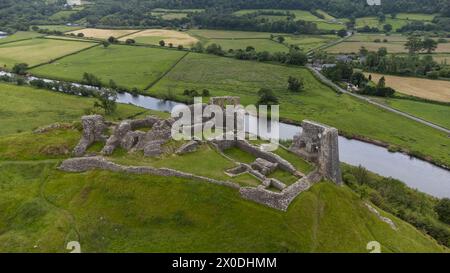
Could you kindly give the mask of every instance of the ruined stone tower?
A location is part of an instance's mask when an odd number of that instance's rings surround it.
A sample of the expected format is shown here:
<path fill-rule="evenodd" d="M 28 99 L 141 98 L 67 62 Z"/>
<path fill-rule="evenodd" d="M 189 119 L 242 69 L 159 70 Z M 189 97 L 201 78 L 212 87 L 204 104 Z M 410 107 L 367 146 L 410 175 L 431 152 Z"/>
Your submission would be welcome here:
<path fill-rule="evenodd" d="M 296 153 L 310 161 L 315 162 L 318 166 L 320 174 L 338 184 L 342 184 L 342 178 L 339 159 L 338 136 L 338 130 L 334 128 L 314 122 L 305 120 L 302 123 L 303 132 L 295 136 L 292 145 L 290 149 Z"/>

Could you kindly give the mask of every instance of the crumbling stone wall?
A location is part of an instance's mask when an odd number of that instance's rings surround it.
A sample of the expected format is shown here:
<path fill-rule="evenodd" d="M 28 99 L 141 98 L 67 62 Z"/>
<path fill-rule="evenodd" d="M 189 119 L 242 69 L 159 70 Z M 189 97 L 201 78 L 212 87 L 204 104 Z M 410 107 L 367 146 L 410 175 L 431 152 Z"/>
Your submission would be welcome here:
<path fill-rule="evenodd" d="M 82 120 L 83 131 L 82 138 L 74 149 L 73 154 L 76 156 L 82 156 L 90 145 L 97 141 L 105 141 L 107 137 L 104 135 L 104 131 L 107 129 L 107 125 L 105 123 L 103 116 L 99 115 L 91 115 L 89 116 L 83 116 L 81 120 Z"/>
<path fill-rule="evenodd" d="M 177 177 L 195 179 L 211 183 L 238 189 L 241 187 L 237 184 L 232 182 L 213 179 L 167 168 L 156 168 L 144 166 L 123 166 L 109 161 L 102 157 L 80 157 L 65 160 L 59 167 L 60 170 L 68 172 L 84 172 L 99 169 L 117 172 L 123 172 L 135 174 L 147 174 L 170 177 Z"/>
<path fill-rule="evenodd" d="M 304 158 L 317 164 L 320 172 L 323 176 L 338 184 L 342 184 L 342 178 L 340 166 L 339 155 L 338 133 L 337 129 L 314 122 L 305 120 L 302 123 L 303 132 L 294 137 L 293 143 L 290 150 Z"/>
<path fill-rule="evenodd" d="M 317 170 L 309 174 L 308 176 L 304 177 L 288 187 L 285 188 L 279 193 L 267 190 L 264 186 L 262 186 L 255 188 L 246 187 L 240 189 L 240 193 L 243 198 L 259 203 L 278 210 L 286 211 L 291 203 L 300 193 L 309 189 L 311 185 L 321 180 L 322 177 Z"/>

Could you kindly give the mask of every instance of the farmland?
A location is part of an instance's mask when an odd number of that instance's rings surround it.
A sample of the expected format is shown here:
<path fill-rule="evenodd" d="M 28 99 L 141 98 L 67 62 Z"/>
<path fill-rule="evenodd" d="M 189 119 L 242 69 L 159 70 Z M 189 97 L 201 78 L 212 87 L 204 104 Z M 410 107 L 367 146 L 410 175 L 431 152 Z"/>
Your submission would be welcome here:
<path fill-rule="evenodd" d="M 56 25 L 39 25 L 37 26 L 41 29 L 46 29 L 51 31 L 55 31 L 66 32 L 78 30 L 83 28 L 84 27 L 76 26 Z"/>
<path fill-rule="evenodd" d="M 42 36 L 44 35 L 35 32 L 27 31 L 20 31 L 18 32 L 17 32 L 12 35 L 8 36 L 5 38 L 0 39 L 0 44 L 12 42 L 22 40 L 30 39 Z"/>
<path fill-rule="evenodd" d="M 385 111 L 346 95 L 338 95 L 317 81 L 306 69 L 241 61 L 207 55 L 190 53 L 173 69 L 162 79 L 147 92 L 151 95 L 160 96 L 171 93 L 181 100 L 186 99 L 182 92 L 186 89 L 209 89 L 212 96 L 231 95 L 240 96 L 243 104 L 253 104 L 257 102 L 257 92 L 261 87 L 271 88 L 280 100 L 280 114 L 282 118 L 298 122 L 306 118 L 316 120 L 337 127 L 343 133 L 379 140 L 399 146 L 409 150 L 432 156 L 439 161 L 450 163 L 448 153 L 442 149 L 442 145 L 450 145 L 450 140 L 442 133 L 415 122 Z M 287 91 L 287 80 L 288 76 L 301 77 L 305 80 L 305 91 L 297 94 Z M 262 75 L 272 75 L 266 78 Z M 387 124 L 385 120 L 391 121 Z M 401 127 L 401 132 L 397 129 Z"/>
<path fill-rule="evenodd" d="M 376 100 L 404 112 L 431 122 L 446 128 L 450 128 L 450 105 L 442 105 L 431 103 L 406 99 L 401 99 L 391 98 L 387 99 L 383 98 L 377 98 Z"/>
<path fill-rule="evenodd" d="M 107 39 L 112 36 L 112 37 L 119 38 L 123 36 L 125 36 L 138 31 L 139 30 L 125 29 L 102 29 L 87 28 L 83 29 L 69 32 L 66 34 L 73 34 L 78 35 L 76 34 L 81 33 L 85 36 L 84 37 L 100 39 Z"/>
<path fill-rule="evenodd" d="M 295 20 L 301 20 L 308 21 L 316 23 L 319 29 L 324 30 L 338 30 L 346 28 L 344 24 L 347 19 L 337 19 L 323 11 L 319 10 L 318 9 L 318 13 L 324 15 L 325 19 L 319 18 L 308 11 L 302 10 L 292 10 L 266 9 L 247 9 L 245 10 L 239 10 L 233 14 L 240 16 L 253 13 L 260 11 L 261 12 L 267 11 L 274 12 L 288 12 L 295 15 Z M 259 17 L 263 17 L 271 21 L 287 20 L 287 16 L 271 15 L 262 15 Z"/>
<path fill-rule="evenodd" d="M 294 35 L 278 33 L 251 32 L 239 31 L 207 30 L 201 29 L 203 30 L 190 30 L 189 33 L 194 36 L 207 45 L 214 43 L 221 45 L 225 49 L 244 49 L 248 46 L 253 46 L 258 51 L 279 52 L 288 51 L 288 46 L 293 45 L 298 46 L 305 51 L 316 48 L 334 40 L 338 38 L 333 35 Z M 271 35 L 278 36 L 283 36 L 285 39 L 284 45 L 270 39 Z"/>
<path fill-rule="evenodd" d="M 53 59 L 67 55 L 95 45 L 93 43 L 58 40 L 50 39 L 34 39 L 30 40 L 26 40 L 0 45 L 0 65 L 10 70 L 16 63 L 26 63 L 31 66 L 33 66 L 51 61 Z"/>
<path fill-rule="evenodd" d="M 92 73 L 102 79 L 105 84 L 108 84 L 109 80 L 113 79 L 118 85 L 129 88 L 137 87 L 135 88 L 143 89 L 158 78 L 178 61 L 185 53 L 180 51 L 165 49 L 158 49 L 142 47 L 121 46 L 113 45 L 107 48 L 96 47 L 78 54 L 66 57 L 56 62 L 31 70 L 32 73 L 46 77 L 54 78 L 72 81 L 81 81 L 84 72 Z"/>
<path fill-rule="evenodd" d="M 44 90 L 40 90 L 28 87 L 23 87 L 0 83 L 0 101 L 2 101 L 2 107 L 0 111 L 0 122 L 2 125 L 0 128 L 0 136 L 12 134 L 19 132 L 28 132 L 37 128 L 43 126 L 57 122 L 70 122 L 77 121 L 81 116 L 85 114 L 85 109 L 92 108 L 94 101 L 93 99 L 62 94 Z M 142 112 L 149 113 L 154 113 L 154 112 L 132 106 L 119 104 L 117 112 L 106 118 L 114 120 L 126 118 Z"/>
<path fill-rule="evenodd" d="M 394 76 L 388 75 L 384 75 L 373 73 L 365 73 L 367 74 L 371 74 L 374 82 L 378 82 L 378 81 L 383 75 L 386 80 L 386 85 L 389 86 L 402 93 L 426 99 L 446 102 L 450 102 L 450 81 L 445 81 L 406 77 Z"/>
<path fill-rule="evenodd" d="M 184 32 L 177 31 L 173 30 L 155 29 L 148 29 L 128 35 L 121 38 L 120 41 L 125 41 L 128 39 L 134 39 L 138 43 L 157 45 L 162 39 L 167 44 L 172 44 L 175 46 L 181 45 L 184 46 L 189 47 L 199 41 L 197 39 Z"/>

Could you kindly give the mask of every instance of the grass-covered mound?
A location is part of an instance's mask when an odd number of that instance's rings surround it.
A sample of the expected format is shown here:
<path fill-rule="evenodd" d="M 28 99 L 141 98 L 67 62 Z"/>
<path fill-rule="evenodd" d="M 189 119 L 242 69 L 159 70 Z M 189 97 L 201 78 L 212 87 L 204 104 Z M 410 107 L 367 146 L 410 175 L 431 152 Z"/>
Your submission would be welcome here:
<path fill-rule="evenodd" d="M 389 215 L 400 229 L 396 232 L 369 211 L 358 197 L 346 187 L 339 187 L 327 182 L 320 183 L 300 195 L 293 203 L 287 213 L 274 210 L 241 198 L 236 190 L 206 183 L 181 179 L 134 175 L 96 171 L 79 174 L 70 174 L 54 170 L 57 162 L 33 163 L 18 162 L 14 163 L 0 163 L 0 210 L 0 251 L 49 252 L 67 252 L 65 246 L 68 241 L 79 239 L 83 252 L 367 252 L 366 245 L 369 241 L 380 241 L 383 252 L 431 252 L 444 251 L 436 243 L 407 224 Z"/>

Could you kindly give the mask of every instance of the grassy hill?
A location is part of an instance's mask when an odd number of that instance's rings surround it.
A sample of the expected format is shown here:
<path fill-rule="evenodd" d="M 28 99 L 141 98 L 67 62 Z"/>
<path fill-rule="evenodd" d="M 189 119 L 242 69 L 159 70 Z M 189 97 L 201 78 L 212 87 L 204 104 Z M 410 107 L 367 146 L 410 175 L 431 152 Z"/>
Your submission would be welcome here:
<path fill-rule="evenodd" d="M 61 129 L 42 134 L 32 134 L 30 124 L 25 132 L 0 137 L 0 246 L 0 252 L 67 252 L 65 246 L 68 241 L 79 240 L 83 252 L 367 252 L 366 245 L 369 241 L 380 241 L 383 252 L 440 252 L 446 250 L 411 226 L 391 215 L 381 213 L 393 220 L 399 229 L 395 231 L 366 208 L 360 197 L 346 187 L 340 187 L 328 182 L 319 183 L 300 195 L 292 204 L 287 212 L 277 211 L 241 198 L 236 190 L 199 181 L 146 175 L 135 175 L 97 171 L 78 174 L 61 172 L 56 169 L 62 159 L 67 157 L 81 135 L 77 129 Z M 47 105 L 47 111 L 56 111 L 68 120 L 83 114 L 63 105 L 45 103 L 66 95 L 24 87 L 13 88 L 2 84 L 0 93 L 3 102 L 8 99 L 17 102 L 6 112 L 0 111 L 0 120 L 16 118 L 17 123 L 9 123 L 9 133 L 21 127 L 20 121 L 23 114 L 12 111 L 22 105 L 31 104 L 23 92 L 36 93 L 34 105 L 40 104 Z M 119 106 L 119 116 L 141 112 L 139 108 Z M 90 105 L 90 99 L 66 96 L 75 105 Z M 211 159 L 212 153 L 199 153 L 198 158 Z M 186 158 L 184 164 L 190 164 L 201 160 L 194 158 Z M 50 115 L 45 121 L 53 122 L 59 119 Z M 118 153 L 114 157 L 130 160 Z M 211 168 L 203 171 L 210 173 L 216 171 Z M 241 157 L 239 153 L 231 153 L 232 156 Z M 36 113 L 31 106 L 28 113 Z M 169 160 L 167 164 L 177 165 Z M 206 164 L 212 160 L 202 160 Z"/>

